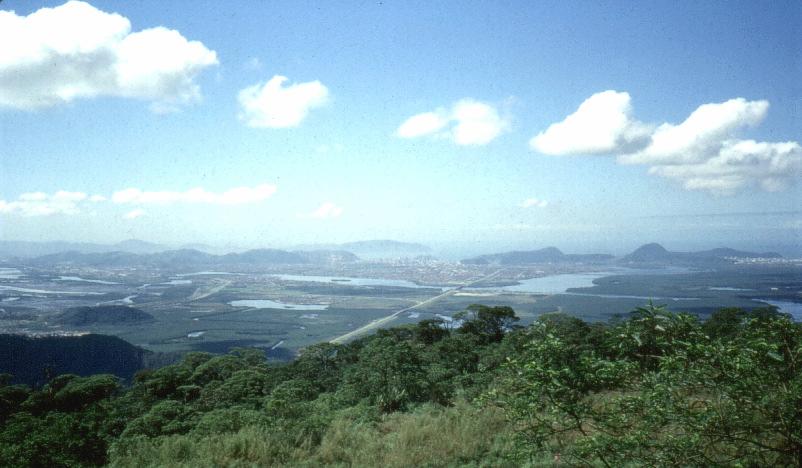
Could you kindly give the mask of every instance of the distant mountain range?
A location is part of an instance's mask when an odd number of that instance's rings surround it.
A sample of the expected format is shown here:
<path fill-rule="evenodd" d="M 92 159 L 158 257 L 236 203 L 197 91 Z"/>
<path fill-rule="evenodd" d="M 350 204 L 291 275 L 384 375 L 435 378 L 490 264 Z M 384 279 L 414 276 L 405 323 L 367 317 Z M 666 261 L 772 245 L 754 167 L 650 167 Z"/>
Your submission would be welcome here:
<path fill-rule="evenodd" d="M 130 239 L 113 244 L 114 250 L 143 254 L 150 253 L 154 253 L 167 250 L 165 246 L 145 241 L 134 239 Z"/>
<path fill-rule="evenodd" d="M 9 258 L 13 257 L 22 258 L 39 257 L 52 254 L 75 253 L 89 254 L 119 252 L 119 253 L 152 254 L 169 251 L 183 251 L 190 250 L 208 254 L 221 255 L 234 251 L 242 252 L 241 249 L 218 247 L 200 243 L 187 243 L 178 248 L 168 246 L 135 239 L 130 239 L 113 244 L 80 243 L 57 241 L 50 242 L 6 241 L 0 240 L 0 258 Z M 401 242 L 390 240 L 369 240 L 339 244 L 323 244 L 301 245 L 285 250 L 306 252 L 313 251 L 330 251 L 351 253 L 362 258 L 396 258 L 413 257 L 431 254 L 431 249 L 423 244 Z M 276 250 L 274 249 L 257 249 L 251 251 L 264 250 Z M 319 257 L 326 254 L 314 254 Z"/>
<path fill-rule="evenodd" d="M 202 243 L 189 243 L 180 245 L 176 250 L 183 250 L 185 249 L 196 250 L 207 253 L 214 254 L 223 254 L 233 252 L 237 252 L 246 250 L 248 249 L 234 248 L 228 248 L 220 246 L 214 246 Z M 172 250 L 170 249 L 162 249 L 165 250 Z"/>
<path fill-rule="evenodd" d="M 374 240 L 334 244 L 299 245 L 290 250 L 272 249 L 255 249 L 242 252 L 221 254 L 213 247 L 201 244 L 186 244 L 198 247 L 173 250 L 161 245 L 133 239 L 109 245 L 84 243 L 50 242 L 0 241 L 0 257 L 14 257 L 24 259 L 27 263 L 43 265 L 60 264 L 76 264 L 94 266 L 131 266 L 176 267 L 276 264 L 318 264 L 352 262 L 362 259 L 387 259 L 422 257 L 431 255 L 431 249 L 423 244 L 402 242 L 390 240 Z M 666 264 L 681 265 L 720 264 L 729 262 L 728 258 L 783 258 L 776 252 L 752 252 L 723 248 L 691 252 L 673 252 L 656 243 L 649 243 L 616 260 L 623 264 Z M 537 250 L 515 251 L 489 254 L 463 259 L 460 263 L 478 265 L 520 265 L 544 263 L 610 263 L 617 259 L 612 255 L 595 253 L 585 254 L 565 254 L 554 246 Z"/>
<path fill-rule="evenodd" d="M 0 257 L 33 257 L 64 252 L 99 253 L 115 251 L 140 254 L 157 252 L 169 250 L 169 247 L 135 239 L 130 239 L 114 244 L 78 243 L 60 241 L 46 242 L 12 241 L 0 241 Z"/>
<path fill-rule="evenodd" d="M 597 263 L 611 261 L 615 256 L 604 254 L 566 254 L 555 247 L 548 247 L 543 249 L 528 251 L 513 251 L 509 252 L 485 255 L 466 259 L 460 262 L 464 264 L 483 265 L 520 265 L 542 263 Z"/>
<path fill-rule="evenodd" d="M 731 258 L 739 258 L 743 259 L 756 258 L 782 258 L 781 254 L 774 252 L 766 252 L 760 253 L 736 250 L 729 248 L 718 248 L 709 250 L 690 252 L 675 252 L 669 251 L 659 244 L 655 243 L 651 243 L 642 246 L 621 259 L 621 263 L 645 263 L 678 264 L 721 263 L 726 262 Z"/>
<path fill-rule="evenodd" d="M 754 252 L 741 251 L 729 248 L 722 248 L 693 252 L 670 252 L 658 243 L 652 243 L 641 246 L 631 253 L 618 259 L 618 263 L 627 264 L 697 265 L 705 265 L 729 263 L 731 258 L 783 258 L 780 254 L 773 252 L 758 253 Z M 555 247 L 548 247 L 543 249 L 527 251 L 515 251 L 484 255 L 462 260 L 462 264 L 485 265 L 520 265 L 546 263 L 599 263 L 612 262 L 616 257 L 605 254 L 565 254 Z"/>
<path fill-rule="evenodd" d="M 294 247 L 294 250 L 306 251 L 311 250 L 342 250 L 354 253 L 361 258 L 369 259 L 386 258 L 405 258 L 430 255 L 432 251 L 428 246 L 417 243 L 412 243 L 389 240 L 368 240 L 366 241 L 361 241 L 338 244 L 323 244 L 301 245 Z"/>
<path fill-rule="evenodd" d="M 181 249 L 145 254 L 122 252 L 85 253 L 73 251 L 63 252 L 41 256 L 26 260 L 29 264 L 42 265 L 71 264 L 75 265 L 119 267 L 128 266 L 144 266 L 166 268 L 177 268 L 219 266 L 273 264 L 319 264 L 358 261 L 358 257 L 352 253 L 344 251 L 321 251 L 295 252 L 273 249 L 259 249 L 238 253 L 231 253 L 223 255 L 214 255 L 190 249 Z"/>

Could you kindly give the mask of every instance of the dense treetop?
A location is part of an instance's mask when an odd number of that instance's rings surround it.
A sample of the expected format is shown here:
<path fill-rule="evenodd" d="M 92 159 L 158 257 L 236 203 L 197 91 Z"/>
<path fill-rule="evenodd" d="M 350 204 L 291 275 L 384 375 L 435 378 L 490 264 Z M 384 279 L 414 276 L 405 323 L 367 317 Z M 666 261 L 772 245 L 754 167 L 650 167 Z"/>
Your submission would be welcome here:
<path fill-rule="evenodd" d="M 111 464 L 115 466 L 248 466 L 252 465 L 321 466 L 546 466 L 799 466 L 802 461 L 802 326 L 772 309 L 750 311 L 723 309 L 704 322 L 691 315 L 669 313 L 651 304 L 607 325 L 558 314 L 544 315 L 529 327 L 519 327 L 512 308 L 474 305 L 461 314 L 462 324 L 454 330 L 438 319 L 386 330 L 344 345 L 324 343 L 307 348 L 290 364 L 269 363 L 259 349 L 235 349 L 225 356 L 190 352 L 177 364 L 140 372 L 126 389 L 112 375 L 60 375 L 38 389 L 12 384 L 10 376 L 0 376 L 0 458 L 13 466 L 66 466 Z"/>

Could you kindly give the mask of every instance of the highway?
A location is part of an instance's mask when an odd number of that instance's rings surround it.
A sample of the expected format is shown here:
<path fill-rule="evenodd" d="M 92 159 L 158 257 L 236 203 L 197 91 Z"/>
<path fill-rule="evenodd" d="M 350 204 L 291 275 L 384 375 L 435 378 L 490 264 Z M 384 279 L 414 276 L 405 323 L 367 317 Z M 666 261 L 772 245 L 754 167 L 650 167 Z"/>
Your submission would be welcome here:
<path fill-rule="evenodd" d="M 401 314 L 430 304 L 462 290 L 462 289 L 493 278 L 504 270 L 500 269 L 492 273 L 483 277 L 465 284 L 448 290 L 438 295 L 416 304 L 412 306 L 401 309 L 385 317 L 374 320 L 359 328 L 330 340 L 330 343 L 341 344 L 346 342 L 356 337 L 382 327 L 396 319 Z"/>

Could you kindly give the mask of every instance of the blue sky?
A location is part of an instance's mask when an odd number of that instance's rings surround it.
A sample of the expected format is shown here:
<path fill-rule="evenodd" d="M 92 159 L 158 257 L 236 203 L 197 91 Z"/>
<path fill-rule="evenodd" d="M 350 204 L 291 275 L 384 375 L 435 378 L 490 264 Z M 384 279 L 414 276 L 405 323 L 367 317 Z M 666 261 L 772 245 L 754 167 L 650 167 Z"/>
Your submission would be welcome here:
<path fill-rule="evenodd" d="M 723 245 L 770 247 L 799 244 L 800 220 L 802 141 L 802 6 L 797 2 L 368 2 L 94 2 L 90 4 L 5 0 L 0 10 L 0 239 L 114 242 L 131 237 L 172 244 L 194 242 L 249 247 L 384 238 L 466 246 L 479 251 L 556 245 L 568 250 L 592 247 L 617 252 L 654 239 L 678 248 Z"/>

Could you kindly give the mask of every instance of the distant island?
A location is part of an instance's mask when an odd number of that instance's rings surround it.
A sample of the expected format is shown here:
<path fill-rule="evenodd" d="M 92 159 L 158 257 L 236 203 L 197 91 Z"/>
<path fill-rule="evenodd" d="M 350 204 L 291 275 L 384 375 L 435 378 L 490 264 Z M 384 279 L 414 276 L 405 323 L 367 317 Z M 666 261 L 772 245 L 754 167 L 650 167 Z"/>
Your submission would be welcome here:
<path fill-rule="evenodd" d="M 290 251 L 275 249 L 257 249 L 239 253 L 230 253 L 223 255 L 214 255 L 191 249 L 180 249 L 147 254 L 139 254 L 119 251 L 96 253 L 86 253 L 75 251 L 62 252 L 26 259 L 25 262 L 34 265 L 50 265 L 65 264 L 95 266 L 143 266 L 165 268 L 177 268 L 237 265 L 283 264 L 322 264 L 336 262 L 354 262 L 360 258 L 350 252 L 338 250 Z"/>
<path fill-rule="evenodd" d="M 342 250 L 351 252 L 360 257 L 368 259 L 385 258 L 405 258 L 430 255 L 432 251 L 430 247 L 422 244 L 396 241 L 392 240 L 367 240 L 337 244 L 323 244 L 301 245 L 295 247 L 294 250 L 306 251 L 309 250 Z"/>
<path fill-rule="evenodd" d="M 371 240 L 332 244 L 300 245 L 287 249 L 263 248 L 223 253 L 220 248 L 198 243 L 186 244 L 177 249 L 162 245 L 134 239 L 130 239 L 113 244 L 102 244 L 61 242 L 0 241 L 0 258 L 14 258 L 41 264 L 67 263 L 89 265 L 149 265 L 153 266 L 251 264 L 289 264 L 351 262 L 361 259 L 379 259 L 412 258 L 430 256 L 433 250 L 424 244 L 384 240 Z"/>
<path fill-rule="evenodd" d="M 548 247 L 539 250 L 523 251 L 515 251 L 493 254 L 479 256 L 462 260 L 461 263 L 475 265 L 521 265 L 543 263 L 564 263 L 568 262 L 581 263 L 597 263 L 613 260 L 614 256 L 606 254 L 565 254 L 556 247 Z"/>
<path fill-rule="evenodd" d="M 730 248 L 720 248 L 691 252 L 671 252 L 658 243 L 649 243 L 622 257 L 617 259 L 613 255 L 593 253 L 589 254 L 566 254 L 555 247 L 549 247 L 537 250 L 515 251 L 483 255 L 461 260 L 461 264 L 472 265 L 489 265 L 508 266 L 553 263 L 609 263 L 615 260 L 620 265 L 664 265 L 693 266 L 718 265 L 731 263 L 736 259 L 779 259 L 783 256 L 775 252 L 765 252 L 761 253 L 742 251 Z"/>
<path fill-rule="evenodd" d="M 142 254 L 147 253 L 154 253 L 169 250 L 169 247 L 136 239 L 129 239 L 113 244 L 101 244 L 82 242 L 74 242 L 56 241 L 44 242 L 22 241 L 0 240 L 0 257 L 12 257 L 27 258 L 71 251 L 75 252 L 88 253 L 121 252 Z"/>
<path fill-rule="evenodd" d="M 734 259 L 778 258 L 782 258 L 781 254 L 774 252 L 768 252 L 760 253 L 741 251 L 730 248 L 719 248 L 707 250 L 691 252 L 675 252 L 669 251 L 661 245 L 657 243 L 650 243 L 642 246 L 621 259 L 621 263 L 654 263 L 684 265 L 689 265 L 709 263 L 727 263 Z"/>

